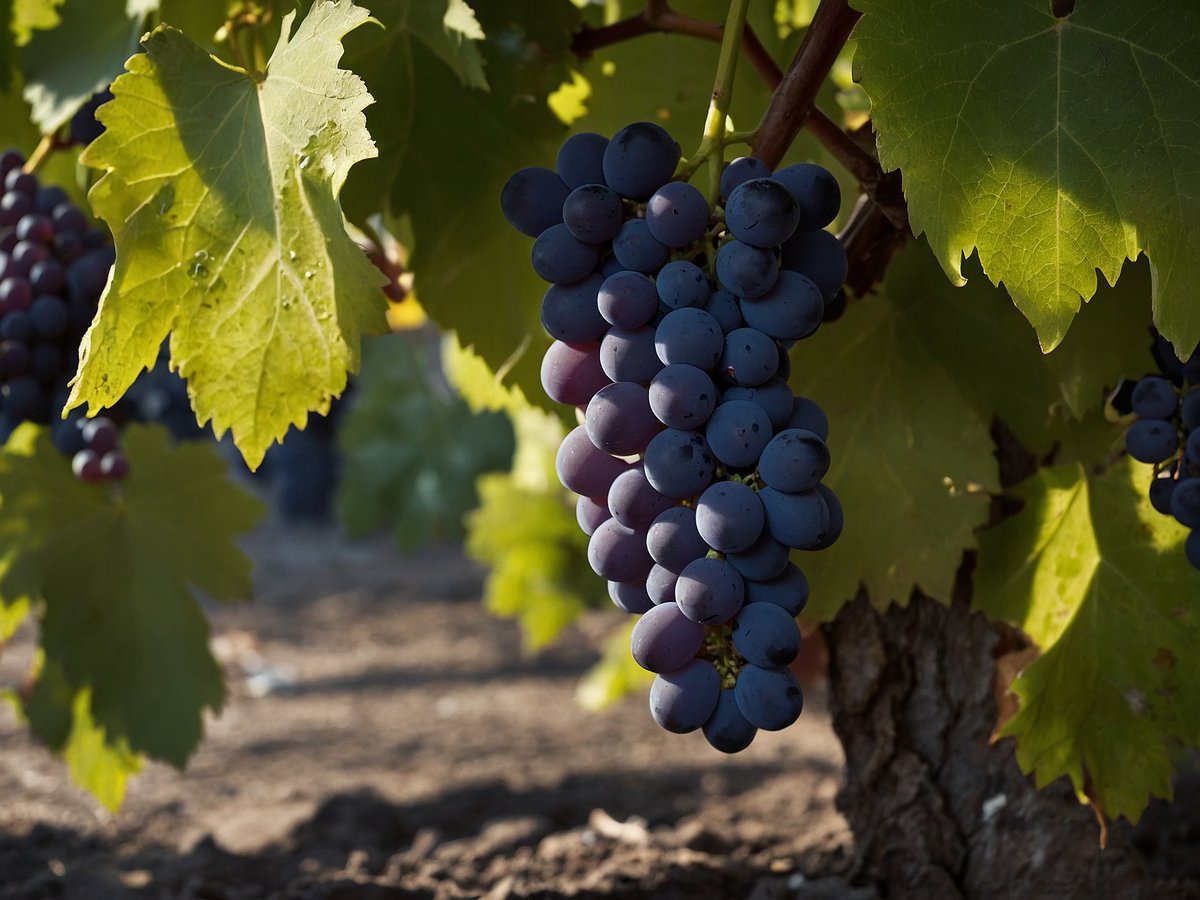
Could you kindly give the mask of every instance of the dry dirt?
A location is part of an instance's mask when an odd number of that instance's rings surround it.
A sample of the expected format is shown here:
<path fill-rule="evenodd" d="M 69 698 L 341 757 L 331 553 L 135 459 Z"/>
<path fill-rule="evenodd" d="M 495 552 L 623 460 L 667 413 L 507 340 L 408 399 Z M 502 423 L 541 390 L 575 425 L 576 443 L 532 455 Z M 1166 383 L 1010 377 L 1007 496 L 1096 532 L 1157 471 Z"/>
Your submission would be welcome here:
<path fill-rule="evenodd" d="M 479 603 L 483 573 L 450 547 L 401 558 L 385 542 L 347 543 L 327 528 L 286 528 L 275 522 L 251 537 L 246 546 L 257 561 L 258 598 L 253 605 L 212 610 L 216 646 L 226 666 L 231 697 L 184 774 L 155 764 L 132 781 L 124 809 L 111 817 L 69 782 L 64 766 L 31 741 L 6 705 L 0 714 L 0 899 L 44 898 L 512 898 L 868 898 L 842 881 L 852 847 L 849 832 L 833 805 L 842 759 L 817 687 L 799 724 L 780 734 L 761 734 L 748 751 L 730 758 L 709 749 L 699 734 L 676 736 L 658 730 L 639 695 L 597 715 L 580 709 L 572 698 L 578 678 L 596 659 L 594 638 L 615 620 L 597 611 L 540 656 L 523 657 L 516 626 L 488 617 Z M 33 647 L 25 631 L 0 656 L 0 684 L 18 683 Z"/>

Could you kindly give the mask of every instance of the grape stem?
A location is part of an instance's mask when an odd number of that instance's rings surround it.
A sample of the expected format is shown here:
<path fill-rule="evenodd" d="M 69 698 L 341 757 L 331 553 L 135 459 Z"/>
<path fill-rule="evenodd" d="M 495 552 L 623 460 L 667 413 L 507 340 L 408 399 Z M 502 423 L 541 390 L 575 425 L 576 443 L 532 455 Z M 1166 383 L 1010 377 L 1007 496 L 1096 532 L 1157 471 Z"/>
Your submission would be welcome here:
<path fill-rule="evenodd" d="M 58 140 L 57 133 L 53 132 L 43 135 L 37 146 L 31 154 L 24 165 L 23 170 L 28 173 L 34 173 L 55 150 L 67 145 Z"/>

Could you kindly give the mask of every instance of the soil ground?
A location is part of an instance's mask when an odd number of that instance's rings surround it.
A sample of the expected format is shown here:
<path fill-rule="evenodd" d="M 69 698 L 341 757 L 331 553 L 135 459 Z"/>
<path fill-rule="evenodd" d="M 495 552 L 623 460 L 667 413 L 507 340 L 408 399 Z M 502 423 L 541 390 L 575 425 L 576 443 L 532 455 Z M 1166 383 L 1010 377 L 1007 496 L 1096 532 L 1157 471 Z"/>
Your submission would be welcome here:
<path fill-rule="evenodd" d="M 258 597 L 253 605 L 212 609 L 215 648 L 226 667 L 231 697 L 184 774 L 155 764 L 131 781 L 126 805 L 113 817 L 70 783 L 64 766 L 31 740 L 6 705 L 0 712 L 0 898 L 207 898 L 488 898 L 865 898 L 875 895 L 842 882 L 853 844 L 833 804 L 843 758 L 817 687 L 799 723 L 781 734 L 760 734 L 749 750 L 729 758 L 710 749 L 700 735 L 667 735 L 651 721 L 642 693 L 598 714 L 582 710 L 573 699 L 578 679 L 596 659 L 596 637 L 616 621 L 607 611 L 590 614 L 545 653 L 523 656 L 516 626 L 487 616 L 479 602 L 483 573 L 451 547 L 404 558 L 383 541 L 348 543 L 329 528 L 295 528 L 269 522 L 245 544 L 257 563 Z M 0 656 L 0 684 L 18 683 L 33 651 L 32 635 L 25 630 Z"/>

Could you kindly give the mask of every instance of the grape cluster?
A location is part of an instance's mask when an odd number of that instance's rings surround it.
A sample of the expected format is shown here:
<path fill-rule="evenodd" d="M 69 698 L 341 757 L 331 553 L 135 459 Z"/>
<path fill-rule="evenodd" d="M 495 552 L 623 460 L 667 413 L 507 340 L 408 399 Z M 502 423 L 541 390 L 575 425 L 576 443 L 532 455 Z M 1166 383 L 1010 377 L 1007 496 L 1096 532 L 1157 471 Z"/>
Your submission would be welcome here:
<path fill-rule="evenodd" d="M 712 746 L 729 753 L 746 748 L 759 728 L 778 731 L 794 722 L 803 707 L 800 687 L 788 667 L 799 651 L 800 635 L 795 619 L 808 599 L 805 574 L 789 558 L 790 549 L 818 550 L 830 546 L 842 531 L 842 506 L 822 480 L 830 465 L 826 414 L 810 399 L 794 396 L 788 384 L 791 343 L 811 335 L 840 300 L 847 259 L 836 237 L 823 230 L 837 214 L 841 197 L 834 177 L 817 165 L 793 165 L 774 173 L 753 157 L 734 160 L 719 182 L 722 208 L 714 213 L 701 191 L 673 179 L 680 149 L 662 127 L 642 121 L 623 128 L 609 140 L 598 134 L 573 134 L 558 152 L 555 170 L 533 166 L 515 173 L 502 190 L 501 207 L 511 226 L 534 238 L 532 268 L 549 283 L 540 318 L 554 342 L 542 360 L 542 383 L 551 399 L 583 410 L 583 423 L 566 436 L 556 457 L 559 480 L 577 495 L 578 524 L 589 537 L 589 563 L 607 581 L 614 605 L 640 617 L 633 630 L 632 657 L 657 676 L 650 693 L 651 714 L 663 728 L 680 734 L 700 728 Z"/>
<path fill-rule="evenodd" d="M 64 402 L 68 383 L 77 368 L 79 344 L 93 317 L 115 255 L 103 232 L 88 227 L 88 219 L 58 186 L 42 186 L 35 175 L 22 171 L 23 157 L 11 149 L 0 155 L 0 326 L 0 437 L 4 438 L 23 421 L 48 423 Z"/>
<path fill-rule="evenodd" d="M 1155 476 L 1148 491 L 1151 504 L 1160 513 L 1173 517 L 1191 530 L 1185 544 L 1185 556 L 1194 568 L 1200 569 L 1200 350 L 1186 362 L 1180 362 L 1166 343 L 1159 336 L 1154 350 L 1164 374 L 1143 377 L 1133 385 L 1128 401 L 1131 411 L 1138 417 L 1125 433 L 1125 446 L 1129 455 L 1138 461 L 1154 465 Z"/>
<path fill-rule="evenodd" d="M 119 445 L 119 434 L 116 424 L 110 419 L 103 417 L 91 418 L 76 416 L 60 424 L 56 423 L 52 429 L 53 441 L 60 452 L 71 458 L 71 465 L 74 476 L 87 483 L 124 480 L 129 470 L 128 462 Z"/>

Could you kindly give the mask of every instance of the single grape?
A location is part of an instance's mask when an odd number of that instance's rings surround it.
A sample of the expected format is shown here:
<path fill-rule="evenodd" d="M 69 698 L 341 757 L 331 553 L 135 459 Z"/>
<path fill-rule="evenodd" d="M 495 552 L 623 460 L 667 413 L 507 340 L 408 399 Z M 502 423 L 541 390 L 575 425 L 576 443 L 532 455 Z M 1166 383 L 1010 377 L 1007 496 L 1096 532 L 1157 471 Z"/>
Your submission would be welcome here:
<path fill-rule="evenodd" d="M 709 546 L 722 553 L 734 553 L 749 549 L 763 532 L 764 520 L 763 507 L 754 490 L 742 483 L 730 481 L 720 481 L 709 486 L 696 502 L 696 526 L 701 536 Z"/>
<path fill-rule="evenodd" d="M 116 481 L 122 480 L 128 475 L 129 467 L 127 458 L 118 449 L 104 453 L 100 460 L 100 469 L 102 477 Z"/>
<path fill-rule="evenodd" d="M 14 341 L 27 344 L 33 339 L 33 327 L 28 310 L 12 310 L 4 313 L 0 318 L 0 340 L 9 341 Z"/>
<path fill-rule="evenodd" d="M 604 184 L 603 159 L 609 140 L 600 134 L 584 132 L 569 136 L 560 147 L 556 159 L 556 171 L 562 182 L 570 189 L 577 189 L 585 184 Z"/>
<path fill-rule="evenodd" d="M 72 373 L 64 370 L 65 355 L 58 343 L 39 341 L 33 345 L 30 352 L 29 373 L 40 381 L 51 384 L 66 380 Z"/>
<path fill-rule="evenodd" d="M 723 333 L 727 334 L 744 324 L 738 299 L 724 287 L 719 287 L 711 292 L 703 308 L 707 312 L 717 321 Z"/>
<path fill-rule="evenodd" d="M 773 428 L 782 430 L 792 413 L 794 397 L 787 382 L 777 375 L 762 384 L 754 386 L 732 386 L 726 389 L 722 396 L 722 401 L 745 400 L 752 402 L 761 407 L 767 414 Z"/>
<path fill-rule="evenodd" d="M 573 285 L 551 285 L 544 295 L 541 310 L 541 321 L 544 328 L 551 337 L 569 343 L 583 343 L 600 340 L 608 329 L 608 324 L 601 315 L 597 306 L 597 294 L 604 281 L 599 274 L 594 274 Z"/>
<path fill-rule="evenodd" d="M 649 122 L 637 122 L 620 129 L 607 144 L 602 160 L 604 183 L 623 196 L 637 200 L 646 200 L 670 179 L 680 158 L 680 149 L 668 132 L 659 125 Z"/>
<path fill-rule="evenodd" d="M 1188 461 L 1193 466 L 1200 467 L 1200 430 L 1193 430 L 1189 434 L 1185 443 L 1185 454 Z"/>
<path fill-rule="evenodd" d="M 1137 416 L 1144 419 L 1170 419 L 1177 410 L 1179 401 L 1174 386 L 1166 379 L 1159 376 L 1146 376 L 1137 382 L 1131 397 L 1132 409 Z"/>
<path fill-rule="evenodd" d="M 673 572 L 681 572 L 689 563 L 706 555 L 709 549 L 696 527 L 696 513 L 692 507 L 676 506 L 661 513 L 650 526 L 647 535 L 647 549 L 657 564 Z"/>
<path fill-rule="evenodd" d="M 632 465 L 617 477 L 610 488 L 607 498 L 607 505 L 613 517 L 622 524 L 633 529 L 648 529 L 657 516 L 675 505 L 675 500 L 662 495 L 651 486 L 645 476 L 643 463 L 639 462 Z"/>
<path fill-rule="evenodd" d="M 584 534 L 591 536 L 600 524 L 612 517 L 612 513 L 608 510 L 606 498 L 593 498 L 579 495 L 576 502 L 576 516 L 578 525 Z"/>
<path fill-rule="evenodd" d="M 652 235 L 663 244 L 672 248 L 684 247 L 703 237 L 709 221 L 709 207 L 703 193 L 688 183 L 673 181 L 662 186 L 649 199 L 646 210 L 646 221 Z"/>
<path fill-rule="evenodd" d="M 656 563 L 651 569 L 646 578 L 646 591 L 653 605 L 675 601 L 675 592 L 678 579 L 678 574 Z"/>
<path fill-rule="evenodd" d="M 729 197 L 736 188 L 743 183 L 752 179 L 771 177 L 770 168 L 762 161 L 753 157 L 738 157 L 726 165 L 721 175 L 719 185 L 720 196 L 723 200 Z"/>
<path fill-rule="evenodd" d="M 49 259 L 38 262 L 31 267 L 29 280 L 33 294 L 41 294 L 56 295 L 62 292 L 66 285 L 66 274 L 64 268 L 55 260 Z"/>
<path fill-rule="evenodd" d="M 716 270 L 720 284 L 736 296 L 743 298 L 760 297 L 768 292 L 776 281 L 780 266 L 773 251 L 753 246 L 737 240 L 730 240 L 722 246 L 717 255 Z"/>
<path fill-rule="evenodd" d="M 562 214 L 564 225 L 575 238 L 588 244 L 600 244 L 610 240 L 616 235 L 623 222 L 623 207 L 621 197 L 602 184 L 587 184 L 573 190 L 564 203 Z"/>
<path fill-rule="evenodd" d="M 821 292 L 813 282 L 803 275 L 787 270 L 781 270 L 774 286 L 762 297 L 742 301 L 740 308 L 745 323 L 780 341 L 800 340 L 813 334 L 821 324 L 825 310 L 825 304 Z"/>
<path fill-rule="evenodd" d="M 821 495 L 826 505 L 829 516 L 829 525 L 825 537 L 810 549 L 817 551 L 826 549 L 834 544 L 842 534 L 844 523 L 843 509 L 839 499 L 829 486 L 823 483 L 817 485 L 816 489 Z"/>
<path fill-rule="evenodd" d="M 1179 482 L 1174 477 L 1160 476 L 1151 482 L 1148 494 L 1151 504 L 1155 510 L 1164 515 L 1171 515 L 1171 499 Z"/>
<path fill-rule="evenodd" d="M 583 425 L 579 425 L 566 435 L 556 454 L 556 472 L 561 483 L 569 490 L 581 495 L 593 497 L 606 497 L 612 483 L 618 475 L 627 468 L 628 464 L 596 448 Z"/>
<path fill-rule="evenodd" d="M 82 449 L 72 457 L 72 471 L 76 478 L 88 483 L 96 483 L 104 478 L 101 468 L 101 463 L 99 455 L 91 449 Z"/>
<path fill-rule="evenodd" d="M 745 717 L 738 706 L 733 689 L 723 689 L 720 693 L 715 709 L 703 726 L 704 737 L 711 746 L 724 753 L 736 753 L 748 748 L 758 730 Z"/>
<path fill-rule="evenodd" d="M 554 284 L 573 284 L 587 277 L 595 268 L 599 260 L 599 249 L 593 244 L 584 243 L 572 235 L 565 224 L 559 223 L 548 227 L 534 242 L 531 252 L 533 270 L 543 279 Z"/>
<path fill-rule="evenodd" d="M 1190 478 L 1179 482 L 1173 494 L 1171 500 L 1171 514 L 1182 524 L 1189 528 L 1200 528 L 1200 478 Z"/>
<path fill-rule="evenodd" d="M 16 226 L 16 234 L 18 241 L 28 241 L 40 244 L 46 244 L 52 241 L 54 234 L 54 227 L 49 217 L 41 213 L 31 212 L 20 219 Z"/>
<path fill-rule="evenodd" d="M 601 523 L 589 538 L 588 551 L 589 566 L 601 577 L 613 581 L 643 583 L 653 564 L 645 546 L 645 532 L 632 529 L 621 524 L 614 518 Z"/>
<path fill-rule="evenodd" d="M 771 248 L 780 245 L 792 235 L 801 216 L 796 198 L 784 183 L 771 178 L 756 178 L 744 182 L 734 189 L 727 200 L 725 211 L 727 229 L 737 240 L 758 248 Z"/>
<path fill-rule="evenodd" d="M 829 429 L 828 418 L 820 406 L 810 399 L 803 397 L 796 397 L 793 402 L 791 414 L 782 427 L 787 428 L 800 428 L 814 433 L 823 441 L 828 441 Z"/>
<path fill-rule="evenodd" d="M 784 544 L 795 549 L 813 549 L 827 537 L 830 527 L 830 513 L 821 492 L 815 489 L 797 493 L 785 493 L 766 486 L 757 493 L 764 507 L 767 529 L 774 538 Z"/>
<path fill-rule="evenodd" d="M 738 675 L 734 691 L 737 706 L 748 722 L 761 729 L 772 731 L 782 730 L 796 721 L 803 709 L 803 696 L 801 688 L 794 675 L 787 669 L 768 669 L 750 664 L 743 667 Z"/>
<path fill-rule="evenodd" d="M 801 639 L 801 635 L 794 619 L 780 606 L 769 603 L 745 605 L 731 623 L 731 636 L 734 647 L 750 664 L 768 669 L 780 669 L 789 665 L 798 655 Z"/>
<path fill-rule="evenodd" d="M 713 714 L 721 692 L 720 677 L 711 663 L 706 660 L 696 659 L 678 670 L 657 675 L 649 691 L 649 702 L 652 716 L 658 725 L 669 732 L 681 734 L 693 731 L 701 727 Z"/>
<path fill-rule="evenodd" d="M 1194 568 L 1200 570 L 1200 530 L 1192 530 L 1189 534 L 1185 542 L 1185 555 L 1190 565 Z"/>
<path fill-rule="evenodd" d="M 1181 419 L 1185 428 L 1192 430 L 1200 428 L 1200 390 L 1193 390 L 1184 397 L 1181 407 Z"/>
<path fill-rule="evenodd" d="M 553 170 L 542 167 L 528 167 L 519 170 L 510 177 L 502 189 L 500 201 L 504 217 L 513 228 L 526 235 L 535 238 L 553 225 L 561 223 L 563 206 L 570 190 Z"/>
<path fill-rule="evenodd" d="M 703 271 L 693 263 L 685 260 L 676 260 L 666 264 L 657 274 L 655 284 L 658 296 L 666 307 L 673 309 L 688 307 L 703 307 L 709 299 L 709 284 Z"/>
<path fill-rule="evenodd" d="M 680 610 L 690 619 L 702 625 L 718 625 L 727 622 L 741 609 L 744 599 L 744 581 L 736 569 L 724 560 L 702 557 L 688 564 L 680 574 L 676 586 L 676 602 Z"/>
<path fill-rule="evenodd" d="M 699 495 L 711 481 L 715 471 L 715 461 L 709 445 L 703 436 L 695 432 L 669 428 L 656 435 L 646 447 L 643 459 L 647 479 L 660 493 L 678 500 L 687 499 Z"/>
<path fill-rule="evenodd" d="M 30 419 L 39 412 L 46 399 L 44 389 L 34 378 L 24 375 L 10 377 L 3 389 L 3 409 L 7 415 L 18 421 Z"/>
<path fill-rule="evenodd" d="M 774 340 L 756 328 L 744 327 L 734 330 L 725 336 L 722 353 L 717 365 L 720 374 L 738 386 L 756 386 L 764 383 L 775 375 L 779 367 L 779 350 Z"/>
<path fill-rule="evenodd" d="M 632 614 L 642 614 L 654 606 L 648 595 L 644 585 L 609 580 L 608 585 L 608 593 L 615 606 L 624 612 Z"/>
<path fill-rule="evenodd" d="M 593 341 L 570 344 L 556 340 L 547 350 L 543 358 L 541 369 L 541 383 L 547 395 L 555 402 L 573 406 L 586 405 L 598 390 L 610 383 L 600 363 L 600 343 Z"/>
<path fill-rule="evenodd" d="M 786 429 L 776 434 L 765 447 L 759 460 L 758 471 L 764 483 L 777 490 L 789 493 L 797 493 L 815 487 L 828 471 L 831 459 L 827 446 L 816 434 L 802 429 Z"/>
<path fill-rule="evenodd" d="M 724 344 L 724 335 L 717 321 L 708 313 L 700 309 L 687 307 L 670 311 L 657 326 L 655 340 L 657 354 L 665 365 L 686 364 L 706 371 L 712 369 L 720 359 Z"/>
<path fill-rule="evenodd" d="M 746 468 L 754 465 L 773 433 L 768 415 L 757 404 L 743 400 L 733 400 L 719 404 L 705 426 L 705 436 L 714 455 L 726 465 L 732 468 Z"/>
<path fill-rule="evenodd" d="M 101 456 L 116 449 L 118 441 L 118 434 L 115 424 L 105 416 L 81 420 L 81 428 L 83 437 L 87 446 Z"/>
<path fill-rule="evenodd" d="M 694 366 L 679 363 L 663 368 L 655 374 L 649 388 L 649 402 L 656 417 L 666 426 L 681 429 L 693 429 L 701 427 L 711 415 L 715 407 L 718 393 L 713 381 L 706 372 Z M 0 334 L 4 324 L 0 323 Z"/>
<path fill-rule="evenodd" d="M 670 249 L 653 237 L 644 219 L 629 219 L 622 224 L 612 242 L 612 250 L 615 257 L 626 269 L 647 273 L 657 271 L 668 259 Z"/>
<path fill-rule="evenodd" d="M 589 437 L 597 448 L 614 456 L 627 456 L 640 453 L 645 450 L 652 437 L 663 428 L 650 408 L 647 389 L 636 382 L 618 382 L 600 389 L 588 404 L 585 416 L 585 427 Z"/>
<path fill-rule="evenodd" d="M 698 653 L 703 643 L 705 632 L 703 626 L 686 618 L 676 603 L 668 602 L 654 607 L 643 614 L 633 628 L 631 639 L 631 652 L 634 659 L 641 667 L 655 673 L 673 672 L 686 666 Z"/>
<path fill-rule="evenodd" d="M 0 375 L 10 379 L 24 375 L 28 369 L 30 362 L 30 350 L 24 342 L 13 340 L 0 341 Z M 13 405 L 9 400 L 6 407 L 11 411 Z"/>
<path fill-rule="evenodd" d="M 43 187 L 38 190 L 34 198 L 34 210 L 47 216 L 51 216 L 54 210 L 61 204 L 73 205 L 66 190 L 57 185 Z"/>
<path fill-rule="evenodd" d="M 844 285 L 848 271 L 848 263 L 844 249 L 835 235 L 823 230 L 797 231 L 782 247 L 781 268 L 805 275 L 819 288 L 826 299 L 833 298 Z"/>
<path fill-rule="evenodd" d="M 787 186 L 796 198 L 799 208 L 799 219 L 797 230 L 806 231 L 824 228 L 836 218 L 840 209 L 841 199 L 840 188 L 836 179 L 829 171 L 818 165 L 805 163 L 785 167 L 776 172 L 773 177 Z"/>
<path fill-rule="evenodd" d="M 1125 435 L 1125 446 L 1130 456 L 1143 463 L 1161 463 L 1171 457 L 1178 450 L 1178 436 L 1172 423 L 1164 420 L 1154 419 L 1142 419 L 1132 424 Z"/>
<path fill-rule="evenodd" d="M 655 329 L 647 324 L 636 328 L 628 329 L 613 326 L 601 341 L 599 359 L 603 373 L 613 382 L 645 382 L 655 377 L 658 372 L 664 368 L 656 350 Z"/>
<path fill-rule="evenodd" d="M 612 325 L 629 329 L 637 328 L 650 322 L 658 311 L 659 301 L 655 283 L 643 273 L 623 269 L 605 278 L 598 291 L 597 298 L 598 309 L 603 318 Z"/>
<path fill-rule="evenodd" d="M 764 530 L 756 541 L 742 551 L 727 553 L 724 558 L 746 579 L 748 590 L 750 581 L 768 581 L 775 578 L 783 572 L 789 561 L 789 549 L 773 538 Z"/>

